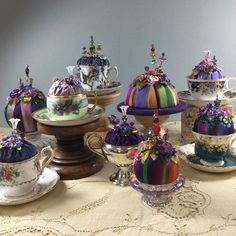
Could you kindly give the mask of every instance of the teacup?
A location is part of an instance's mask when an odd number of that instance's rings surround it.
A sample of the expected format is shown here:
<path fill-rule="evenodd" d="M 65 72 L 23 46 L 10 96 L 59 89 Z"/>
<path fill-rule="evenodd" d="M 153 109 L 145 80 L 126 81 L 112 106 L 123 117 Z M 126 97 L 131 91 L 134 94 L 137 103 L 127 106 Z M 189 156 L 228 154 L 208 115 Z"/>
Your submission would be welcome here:
<path fill-rule="evenodd" d="M 100 89 L 109 85 L 110 82 L 116 80 L 118 76 L 118 70 L 116 66 L 109 66 L 105 65 L 103 66 L 83 65 L 79 65 L 75 66 L 70 66 L 66 67 L 68 71 L 69 74 L 74 76 L 80 80 L 81 82 L 82 87 L 87 91 L 95 90 Z"/>
<path fill-rule="evenodd" d="M 94 92 L 90 92 L 95 98 L 95 103 L 92 107 L 88 107 L 88 99 L 86 94 L 82 93 L 74 95 L 66 96 L 54 96 L 48 95 L 47 98 L 47 108 L 49 116 L 49 119 L 53 121 L 59 121 L 74 120 L 79 119 L 86 115 L 88 113 L 92 112 L 95 108 L 97 104 L 97 94 Z"/>
<path fill-rule="evenodd" d="M 38 180 L 44 169 L 50 162 L 53 157 L 53 151 L 51 147 L 47 146 L 42 149 L 41 152 L 30 158 L 26 160 L 20 162 L 10 163 L 0 163 L 0 187 L 2 191 L 4 196 L 15 197 L 24 195 L 32 191 L 35 185 Z M 42 162 L 39 161 L 42 160 Z"/>
<path fill-rule="evenodd" d="M 200 80 L 192 79 L 188 78 L 187 83 L 188 81 L 188 85 L 189 91 L 193 98 L 194 98 L 198 100 L 206 100 L 210 101 L 211 100 L 215 100 L 217 95 L 219 100 L 223 98 L 224 93 L 228 91 L 235 91 L 235 87 L 231 87 L 229 84 L 230 81 L 234 81 L 235 83 L 236 79 L 231 77 L 229 78 L 223 78 L 215 80 Z"/>
<path fill-rule="evenodd" d="M 232 144 L 235 140 L 234 138 L 236 133 L 231 134 L 227 135 L 216 136 L 212 135 L 206 135 L 197 133 L 193 131 L 192 131 L 195 142 L 195 154 L 202 159 L 199 160 L 204 164 L 209 164 L 218 166 L 222 166 L 224 163 L 223 159 L 228 155 L 231 155 L 231 150 Z"/>
<path fill-rule="evenodd" d="M 131 146 L 115 146 L 107 143 L 103 141 L 103 139 L 99 134 L 93 133 L 89 135 L 88 136 L 86 142 L 87 145 L 91 150 L 99 155 L 102 155 L 92 147 L 91 142 L 93 138 L 97 138 L 99 143 L 101 144 L 101 149 L 104 157 L 112 163 L 118 166 L 119 170 L 114 173 L 110 176 L 110 181 L 117 185 L 121 186 L 125 186 L 129 185 L 130 178 L 132 174 L 131 171 L 131 166 L 134 160 L 134 157 L 138 148 L 139 144 Z"/>

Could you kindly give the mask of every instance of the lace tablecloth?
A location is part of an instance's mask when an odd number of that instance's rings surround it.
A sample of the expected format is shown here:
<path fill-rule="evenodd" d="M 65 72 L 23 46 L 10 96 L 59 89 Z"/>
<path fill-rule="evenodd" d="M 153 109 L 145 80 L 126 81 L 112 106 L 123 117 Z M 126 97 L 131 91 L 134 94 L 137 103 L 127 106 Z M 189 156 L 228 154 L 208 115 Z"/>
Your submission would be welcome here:
<path fill-rule="evenodd" d="M 175 194 L 172 202 L 165 207 L 157 209 L 153 209 L 144 205 L 141 200 L 141 194 L 137 192 L 130 187 L 118 187 L 109 182 L 108 178 L 117 168 L 109 163 L 105 163 L 104 168 L 98 173 L 90 177 L 79 180 L 67 181 L 59 181 L 55 189 L 39 199 L 26 204 L 15 206 L 0 206 L 0 235 L 12 235 L 16 236 L 33 235 L 65 236 L 80 235 L 102 235 L 106 236 L 119 235 L 143 235 L 147 236 L 152 235 L 172 235 L 181 236 L 204 235 L 235 235 L 236 229 L 236 172 L 232 172 L 223 174 L 213 174 L 201 172 L 193 169 L 182 161 L 181 172 L 186 178 L 186 184 L 184 188 Z M 170 122 L 164 126 L 168 127 L 172 135 L 171 140 L 175 145 L 180 145 L 180 123 Z"/>

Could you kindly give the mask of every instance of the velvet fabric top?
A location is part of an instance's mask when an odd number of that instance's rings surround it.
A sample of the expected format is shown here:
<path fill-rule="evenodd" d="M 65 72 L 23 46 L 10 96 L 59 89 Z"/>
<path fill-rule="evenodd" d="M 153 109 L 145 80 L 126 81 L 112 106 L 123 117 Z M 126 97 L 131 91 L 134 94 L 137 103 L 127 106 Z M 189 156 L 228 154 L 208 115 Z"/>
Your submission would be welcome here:
<path fill-rule="evenodd" d="M 5 163 L 11 163 L 23 161 L 32 157 L 36 155 L 37 151 L 35 146 L 24 139 L 20 137 L 13 133 L 4 137 L 3 138 L 0 142 L 0 162 Z"/>
<path fill-rule="evenodd" d="M 128 122 L 126 117 L 121 118 L 124 120 L 120 123 L 120 120 L 115 116 L 113 115 L 109 117 L 109 122 L 115 126 L 106 134 L 105 141 L 108 145 L 109 144 L 116 146 L 131 146 L 139 144 L 143 139 L 143 135 L 136 129 L 133 122 Z"/>

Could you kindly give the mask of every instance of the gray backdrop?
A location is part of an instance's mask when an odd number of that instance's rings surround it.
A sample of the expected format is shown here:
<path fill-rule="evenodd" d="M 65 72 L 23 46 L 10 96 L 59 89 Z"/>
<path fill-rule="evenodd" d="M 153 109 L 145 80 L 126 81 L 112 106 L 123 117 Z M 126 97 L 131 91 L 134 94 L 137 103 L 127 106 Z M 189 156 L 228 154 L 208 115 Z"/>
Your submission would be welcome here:
<path fill-rule="evenodd" d="M 0 27 L 1 31 L 0 40 L 0 115 L 0 126 L 6 126 L 3 114 L 5 99 L 10 91 L 17 85 L 19 77 L 24 75 L 24 68 L 26 63 L 30 64 L 31 75 L 35 80 L 34 84 L 46 94 L 52 82 L 53 77 L 67 75 L 65 65 L 74 65 L 81 54 L 83 46 L 89 43 L 90 35 L 94 35 L 95 42 L 102 43 L 102 52 L 109 58 L 112 65 L 117 65 L 119 70 L 119 79 L 123 84 L 121 98 L 108 109 L 108 113 L 116 113 L 116 104 L 123 99 L 128 85 L 136 75 L 142 73 L 145 65 L 150 65 L 149 50 L 151 43 L 155 43 L 159 53 L 164 51 L 168 60 L 165 64 L 165 70 L 178 91 L 187 89 L 186 76 L 190 73 L 193 66 L 199 62 L 203 55 L 202 50 L 211 49 L 218 59 L 218 63 L 223 70 L 225 75 L 232 76 L 236 75 L 236 0 L 230 0 L 191 0 L 87 0 L 39 0 L 0 0 Z M 179 119 L 179 115 L 173 118 Z"/>

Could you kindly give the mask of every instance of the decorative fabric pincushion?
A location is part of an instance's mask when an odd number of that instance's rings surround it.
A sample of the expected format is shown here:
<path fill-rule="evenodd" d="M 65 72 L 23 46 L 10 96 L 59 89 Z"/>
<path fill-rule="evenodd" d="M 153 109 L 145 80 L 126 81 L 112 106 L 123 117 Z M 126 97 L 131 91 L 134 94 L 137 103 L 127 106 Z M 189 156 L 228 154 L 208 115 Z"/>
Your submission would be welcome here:
<path fill-rule="evenodd" d="M 7 104 L 4 111 L 6 120 L 10 127 L 9 119 L 13 118 L 17 118 L 21 120 L 18 126 L 18 130 L 25 133 L 31 132 L 35 132 L 37 130 L 36 126 L 36 122 L 34 121 L 32 117 L 32 113 L 36 111 L 41 109 L 46 108 L 46 98 L 42 92 L 36 88 L 32 87 L 33 79 L 29 77 L 29 68 L 27 64 L 25 71 L 26 77 L 26 81 L 25 85 L 20 77 L 20 86 L 12 90 L 7 99 Z"/>
<path fill-rule="evenodd" d="M 143 139 L 143 137 L 142 133 L 138 132 L 138 131 L 134 125 L 134 121 L 128 122 L 128 119 L 126 115 L 126 111 L 128 107 L 129 106 L 124 106 L 122 107 L 121 107 L 123 114 L 122 121 L 120 124 L 120 120 L 114 115 L 112 115 L 108 118 L 110 122 L 114 127 L 107 134 L 105 138 L 105 143 L 110 144 L 114 146 L 131 146 L 139 144 Z"/>
<path fill-rule="evenodd" d="M 106 56 L 100 54 L 101 52 L 101 45 L 99 45 L 95 46 L 94 43 L 93 36 L 91 36 L 91 40 L 90 44 L 89 51 L 86 50 L 86 47 L 83 47 L 83 50 L 82 57 L 77 60 L 77 65 L 95 66 L 110 66 L 110 63 Z"/>
<path fill-rule="evenodd" d="M 212 59 L 210 59 L 210 51 L 205 51 L 206 54 L 203 60 L 196 66 L 194 68 L 192 71 L 191 75 L 188 76 L 189 79 L 204 80 L 216 80 L 221 79 L 225 76 L 223 76 L 221 70 L 217 65 L 216 63 L 217 61 L 215 56 L 214 55 Z"/>
<path fill-rule="evenodd" d="M 54 82 L 50 88 L 48 94 L 50 96 L 67 96 L 76 95 L 81 93 L 84 91 L 81 85 L 79 80 L 71 78 L 60 78 L 62 79 L 56 78 Z"/>
<path fill-rule="evenodd" d="M 137 179 L 141 182 L 147 184 L 154 185 L 158 185 L 169 184 L 173 182 L 178 178 L 179 172 L 180 162 L 178 156 L 176 155 L 176 151 L 172 144 L 167 141 L 168 137 L 168 129 L 162 137 L 160 134 L 160 128 L 158 115 L 154 113 L 154 124 L 151 130 L 150 128 L 147 135 L 147 140 L 140 143 L 140 145 L 134 161 L 134 173 Z"/>
<path fill-rule="evenodd" d="M 210 103 L 205 106 L 200 107 L 198 115 L 194 123 L 193 131 L 201 134 L 210 135 L 216 135 L 216 136 L 232 134 L 234 133 L 234 124 L 232 118 L 231 112 L 226 108 L 224 108 L 220 107 L 220 100 L 217 99 L 213 104 Z"/>
<path fill-rule="evenodd" d="M 162 64 L 166 59 L 164 53 L 161 54 L 163 55 L 159 58 L 161 63 L 155 67 L 154 70 L 150 70 L 146 65 L 145 69 L 146 73 L 140 75 L 135 78 L 132 83 L 129 87 L 126 96 L 125 100 L 125 104 L 131 107 L 140 108 L 151 108 L 158 109 L 172 107 L 176 106 L 179 102 L 178 96 L 174 87 L 167 76 L 163 71 Z M 155 64 L 156 60 L 155 61 L 156 54 L 155 49 L 153 44 L 152 46 L 150 54 L 152 58 L 152 64 Z"/>
<path fill-rule="evenodd" d="M 14 132 L 12 134 L 4 136 L 0 142 L 0 162 L 3 163 L 13 163 L 23 161 L 32 157 L 36 155 L 37 153 L 36 147 L 32 144 L 28 142 L 23 138 L 19 136 Z M 16 124 L 12 123 L 13 128 L 16 128 L 18 121 L 21 121 L 18 119 L 11 119 L 12 122 L 16 121 L 17 123 Z"/>

